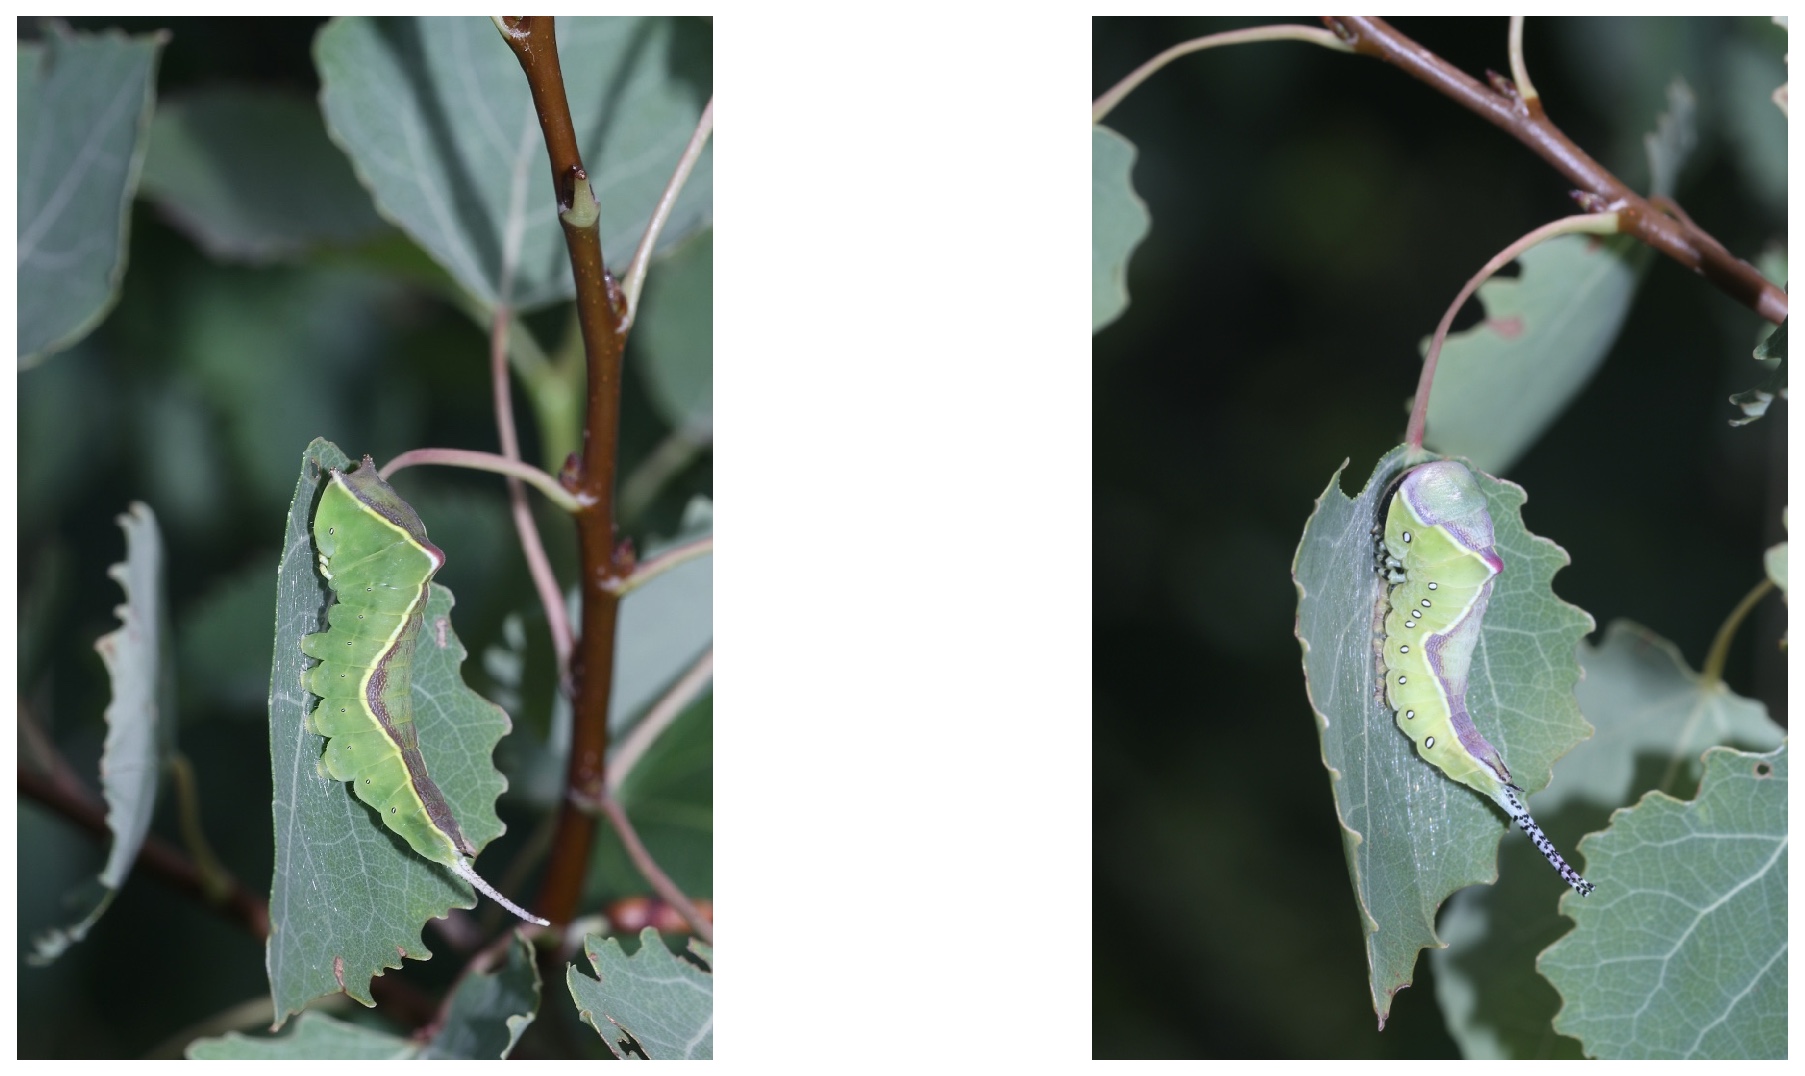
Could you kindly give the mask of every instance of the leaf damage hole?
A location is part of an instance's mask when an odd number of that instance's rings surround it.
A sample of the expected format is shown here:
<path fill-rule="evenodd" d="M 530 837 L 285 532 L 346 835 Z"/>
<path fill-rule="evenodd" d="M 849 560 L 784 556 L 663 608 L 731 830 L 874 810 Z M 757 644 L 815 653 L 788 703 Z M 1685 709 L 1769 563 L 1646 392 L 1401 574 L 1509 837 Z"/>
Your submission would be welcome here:
<path fill-rule="evenodd" d="M 1768 763 L 1764 762 L 1758 762 L 1753 769 L 1756 777 L 1762 779 L 1768 778 L 1773 772 L 1772 766 Z"/>
<path fill-rule="evenodd" d="M 609 1022 L 615 1026 L 622 1036 L 616 1040 L 616 1044 L 621 1054 L 635 1056 L 639 1059 L 650 1060 L 649 1055 L 629 1030 L 621 1026 L 613 1017 L 609 1016 Z"/>

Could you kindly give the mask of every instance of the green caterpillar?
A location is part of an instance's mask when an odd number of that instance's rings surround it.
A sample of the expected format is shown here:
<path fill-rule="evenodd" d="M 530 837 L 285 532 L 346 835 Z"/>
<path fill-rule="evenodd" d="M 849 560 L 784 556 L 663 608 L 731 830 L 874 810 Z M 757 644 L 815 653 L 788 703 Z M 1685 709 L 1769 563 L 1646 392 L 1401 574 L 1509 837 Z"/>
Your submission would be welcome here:
<path fill-rule="evenodd" d="M 1383 645 L 1386 697 L 1400 727 L 1416 744 L 1420 755 L 1453 779 L 1493 799 L 1516 821 L 1568 884 L 1583 896 L 1596 888 L 1567 864 L 1529 813 L 1499 753 L 1476 728 L 1465 704 L 1468 672 L 1496 575 L 1505 567 L 1494 546 L 1493 524 L 1482 492 L 1466 466 L 1452 460 L 1423 464 L 1401 475 L 1388 501 L 1378 556 L 1379 570 L 1390 584 Z"/>
<path fill-rule="evenodd" d="M 444 554 L 429 542 L 419 516 L 381 478 L 368 455 L 354 472 L 333 469 L 312 522 L 320 572 L 337 598 L 328 611 L 328 631 L 303 637 L 302 652 L 321 661 L 307 673 L 307 688 L 321 699 L 308 718 L 313 731 L 329 739 L 321 766 L 334 779 L 351 782 L 358 798 L 376 810 L 384 823 L 426 859 L 445 865 L 521 919 L 549 926 L 506 899 L 475 872 L 470 862 L 478 850 L 463 836 L 440 790 L 426 772 L 413 717 L 411 671 L 432 575 L 444 564 Z"/>

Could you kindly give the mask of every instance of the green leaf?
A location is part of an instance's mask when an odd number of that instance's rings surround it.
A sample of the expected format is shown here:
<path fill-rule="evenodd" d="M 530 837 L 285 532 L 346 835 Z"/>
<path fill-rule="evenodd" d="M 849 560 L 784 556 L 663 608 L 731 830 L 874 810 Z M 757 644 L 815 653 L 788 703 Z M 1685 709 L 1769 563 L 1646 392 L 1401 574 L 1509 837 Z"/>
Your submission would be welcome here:
<path fill-rule="evenodd" d="M 299 649 L 301 636 L 325 629 L 328 590 L 318 575 L 310 525 L 314 504 L 328 467 L 345 467 L 352 461 L 323 438 L 308 446 L 290 515 L 277 586 L 277 614 L 270 703 L 276 857 L 270 905 L 271 929 L 267 960 L 278 1025 L 310 999 L 340 990 L 369 1006 L 369 978 L 405 958 L 429 959 L 419 931 L 427 919 L 476 904 L 471 889 L 447 869 L 418 856 L 342 783 L 318 771 L 325 741 L 304 724 L 315 699 L 301 683 L 308 661 Z M 413 667 L 414 709 L 422 756 L 465 835 L 480 849 L 504 831 L 493 804 L 507 784 L 491 760 L 495 745 L 510 727 L 506 714 L 467 688 L 459 671 L 466 651 L 450 629 L 451 592 L 434 584 Z"/>
<path fill-rule="evenodd" d="M 582 1019 L 594 1028 L 616 1057 L 654 1059 L 712 1059 L 712 974 L 670 953 L 653 927 L 641 931 L 639 952 L 628 958 L 617 939 L 590 934 L 584 938 L 585 953 L 598 979 L 592 979 L 572 963 L 567 970 L 567 984 Z M 693 946 L 704 961 L 711 961 L 712 953 Z"/>
<path fill-rule="evenodd" d="M 1643 136 L 1650 167 L 1650 195 L 1672 198 L 1677 190 L 1678 176 L 1696 145 L 1696 98 L 1683 79 L 1675 77 L 1667 89 L 1668 111 L 1658 118 L 1656 130 Z"/>
<path fill-rule="evenodd" d="M 666 259 L 648 275 L 643 301 L 628 345 L 646 378 L 650 397 L 667 423 L 695 441 L 706 442 L 712 433 L 712 282 L 713 276 L 712 231 L 707 231 Z"/>
<path fill-rule="evenodd" d="M 1485 307 L 1485 320 L 1466 331 L 1449 335 L 1441 352 L 1430 399 L 1426 443 L 1439 453 L 1470 458 L 1477 468 L 1496 474 L 1508 470 L 1588 383 L 1614 343 L 1648 257 L 1647 248 L 1628 237 L 1559 236 L 1529 249 L 1518 260 L 1520 275 L 1514 278 L 1495 277 L 1480 286 L 1476 297 Z"/>
<path fill-rule="evenodd" d="M 1093 126 L 1093 334 L 1117 319 L 1129 304 L 1126 282 L 1128 259 L 1150 229 L 1150 214 L 1132 185 L 1132 171 L 1136 150 L 1132 142 L 1105 126 Z"/>
<path fill-rule="evenodd" d="M 1764 751 L 1781 743 L 1783 733 L 1759 703 L 1736 696 L 1719 680 L 1706 681 L 1690 669 L 1674 645 L 1627 620 L 1610 624 L 1599 647 L 1582 642 L 1579 653 L 1583 676 L 1575 690 L 1583 713 L 1598 731 L 1561 761 L 1561 780 L 1537 798 L 1536 814 L 1560 847 L 1574 848 L 1580 835 L 1605 827 L 1612 811 L 1652 789 L 1687 796 L 1697 787 L 1703 750 L 1726 743 Z M 1499 885 L 1465 890 L 1451 899 L 1438 924 L 1449 949 L 1432 953 L 1437 992 L 1451 1032 L 1466 1057 L 1544 1058 L 1582 1056 L 1578 1041 L 1555 1033 L 1552 1023 L 1562 1001 L 1534 967 L 1535 954 L 1568 932 L 1568 924 L 1550 905 L 1560 898 L 1562 913 L 1571 916 L 1579 898 L 1564 898 L 1565 887 L 1534 869 L 1540 856 L 1524 842 L 1506 842 Z M 1602 883 L 1586 903 L 1616 898 Z M 1584 863 L 1586 875 L 1598 882 L 1589 854 Z"/>
<path fill-rule="evenodd" d="M 1764 557 L 1764 564 L 1768 578 L 1780 589 L 1784 598 L 1787 594 L 1788 581 L 1787 550 L 1788 543 L 1782 542 L 1768 549 Z M 1783 509 L 1783 526 L 1786 525 L 1787 511 Z"/>
<path fill-rule="evenodd" d="M 342 16 L 321 31 L 314 46 L 327 125 L 385 216 L 402 227 L 485 306 L 536 307 L 573 297 L 574 291 L 542 136 L 520 65 L 488 17 L 380 19 Z M 603 250 L 610 266 L 625 267 L 707 101 L 707 62 L 684 59 L 692 40 L 670 18 L 565 18 L 557 19 L 559 56 L 580 149 L 600 204 Z M 712 145 L 704 150 L 660 237 L 661 251 L 708 225 L 712 202 Z"/>
<path fill-rule="evenodd" d="M 621 604 L 618 623 L 615 678 L 611 694 L 610 729 L 620 730 L 633 720 L 703 655 L 712 642 L 713 566 L 712 554 L 681 564 L 627 594 Z M 683 540 L 647 548 L 641 559 L 648 560 L 671 547 L 712 532 L 711 509 L 697 520 L 699 527 L 686 526 Z"/>
<path fill-rule="evenodd" d="M 125 270 L 130 201 L 137 182 L 154 96 L 154 75 L 165 32 L 134 38 L 115 32 L 87 36 L 53 28 L 43 42 L 18 45 L 18 334 L 21 369 L 32 366 L 49 353 L 69 347 L 97 326 L 116 300 Z"/>
<path fill-rule="evenodd" d="M 1725 39 L 1720 46 L 1716 64 L 1725 84 L 1719 108 L 1722 132 L 1737 161 L 1743 188 L 1771 209 L 1783 215 L 1787 207 L 1788 145 L 1787 116 L 1773 101 L 1774 91 L 1788 81 L 1785 58 L 1788 38 L 1786 33 L 1767 30 L 1753 36 Z"/>
<path fill-rule="evenodd" d="M 1784 362 L 1787 346 L 1787 323 L 1784 321 L 1763 338 L 1754 351 L 1754 358 L 1767 370 L 1767 377 L 1754 388 L 1732 395 L 1729 400 L 1743 411 L 1744 418 L 1729 420 L 1732 426 L 1746 425 L 1763 416 L 1774 398 L 1787 399 L 1787 371 Z"/>
<path fill-rule="evenodd" d="M 423 1059 L 471 1058 L 476 1059 L 508 1058 L 526 1029 L 534 1020 L 540 1003 L 541 983 L 532 948 L 516 930 L 507 950 L 506 962 L 500 970 L 467 975 L 459 984 L 437 1033 L 418 1055 Z"/>
<path fill-rule="evenodd" d="M 267 704 L 270 684 L 262 670 L 270 665 L 269 619 L 274 600 L 274 582 L 268 578 L 267 563 L 259 559 L 211 582 L 209 589 L 188 606 L 175 638 L 184 699 L 183 714 L 217 712 L 233 717 L 255 717 Z"/>
<path fill-rule="evenodd" d="M 1565 911 L 1576 923 L 1574 930 L 1542 954 L 1537 966 L 1566 1000 L 1554 1026 L 1582 1041 L 1587 1055 L 1604 1058 L 1783 1058 L 1787 1056 L 1787 763 L 1785 745 L 1763 755 L 1715 747 L 1703 756 L 1704 775 L 1695 800 L 1686 803 L 1658 791 L 1614 816 L 1610 828 L 1585 840 L 1582 849 L 1602 900 L 1566 902 Z"/>
<path fill-rule="evenodd" d="M 1575 750 L 1562 769 L 1576 778 L 1574 788 L 1551 790 L 1547 798 L 1557 804 L 1580 795 L 1604 810 L 1632 802 L 1639 795 L 1656 790 L 1677 796 L 1690 795 L 1702 774 L 1701 752 L 1719 745 L 1764 752 L 1780 745 L 1785 735 L 1760 702 L 1738 696 L 1720 679 L 1707 680 L 1691 669 L 1675 644 L 1633 622 L 1620 620 L 1609 624 L 1601 646 L 1581 645 L 1580 658 L 1584 676 L 1576 691 L 1582 711 L 1599 732 L 1595 739 Z"/>
<path fill-rule="evenodd" d="M 623 779 L 617 796 L 643 843 L 652 850 L 655 861 L 687 896 L 700 899 L 713 894 L 713 750 L 712 693 L 705 693 L 690 704 L 657 737 Z M 646 893 L 649 887 L 611 829 L 598 835 L 585 893 L 603 899 Z"/>
<path fill-rule="evenodd" d="M 1384 702 L 1374 641 L 1384 591 L 1374 568 L 1374 535 L 1384 485 L 1403 465 L 1407 451 L 1401 446 L 1383 457 L 1363 492 L 1353 500 L 1341 494 L 1339 469 L 1318 501 L 1296 553 L 1292 572 L 1299 594 L 1297 632 L 1303 650 L 1307 689 L 1317 718 L 1365 938 L 1374 1006 L 1383 1027 L 1393 994 L 1409 984 L 1419 950 L 1442 944 L 1434 929 L 1435 911 L 1455 889 L 1496 879 L 1496 848 L 1508 829 L 1506 818 L 1488 800 L 1447 778 L 1419 757 Z M 1553 761 L 1590 733 L 1571 692 L 1579 671 L 1574 655 L 1577 642 L 1592 626 L 1588 615 L 1553 596 L 1549 580 L 1569 559 L 1557 545 L 1526 533 L 1520 518 L 1523 489 L 1474 471 L 1488 502 L 1505 571 L 1498 576 L 1471 669 L 1467 699 L 1481 732 L 1499 749 L 1517 784 L 1532 793 L 1548 785 Z"/>
<path fill-rule="evenodd" d="M 290 1032 L 279 1036 L 249 1036 L 239 1032 L 193 1041 L 185 1053 L 191 1059 L 263 1060 L 268 1059 L 335 1060 L 444 1059 L 507 1058 L 527 1026 L 532 1023 L 539 1004 L 540 981 L 530 946 L 516 933 L 507 949 L 506 963 L 500 971 L 469 974 L 461 979 L 433 1036 L 425 1044 L 380 1030 L 350 1023 L 316 1011 L 303 1012 Z"/>
<path fill-rule="evenodd" d="M 175 225 L 215 258 L 257 263 L 292 258 L 319 244 L 349 244 L 373 237 L 386 227 L 341 151 L 328 139 L 318 105 L 300 95 L 265 89 L 205 89 L 158 106 L 142 177 L 142 192 Z"/>
<path fill-rule="evenodd" d="M 253 273 L 207 267 L 194 286 L 185 287 L 164 317 L 167 347 L 180 364 L 183 383 L 194 386 L 205 405 L 209 428 L 231 460 L 218 474 L 223 481 L 238 476 L 246 493 L 266 512 L 280 512 L 285 506 L 280 496 L 294 475 L 293 444 L 304 444 L 321 430 L 379 428 L 385 437 L 399 437 L 395 421 L 381 422 L 417 398 L 411 391 L 385 391 L 396 385 L 394 364 L 383 364 L 378 350 L 391 339 L 384 321 L 392 318 L 391 302 L 405 291 L 392 281 L 353 270 L 286 266 Z M 171 434 L 151 432 L 142 437 L 143 454 L 161 463 L 169 460 Z M 346 384 L 364 385 L 363 391 L 347 391 Z"/>
<path fill-rule="evenodd" d="M 233 1031 L 219 1037 L 199 1039 L 189 1044 L 185 1056 L 199 1060 L 376 1060 L 409 1059 L 418 1056 L 421 1048 L 407 1039 L 386 1032 L 344 1022 L 318 1012 L 304 1012 L 290 1032 L 280 1036 L 250 1036 Z"/>
<path fill-rule="evenodd" d="M 171 745 L 173 687 L 166 652 L 168 634 L 163 604 L 163 547 L 154 514 L 148 506 L 135 501 L 128 512 L 116 518 L 126 533 L 127 559 L 110 567 L 108 574 L 123 587 L 127 603 L 115 608 L 122 625 L 95 643 L 111 678 L 112 698 L 104 714 L 108 728 L 101 764 L 101 779 L 113 844 L 98 881 L 103 891 L 96 906 L 81 920 L 67 928 L 53 930 L 35 940 L 29 963 L 40 966 L 50 963 L 87 935 L 122 887 L 138 857 L 154 814 L 163 760 Z"/>

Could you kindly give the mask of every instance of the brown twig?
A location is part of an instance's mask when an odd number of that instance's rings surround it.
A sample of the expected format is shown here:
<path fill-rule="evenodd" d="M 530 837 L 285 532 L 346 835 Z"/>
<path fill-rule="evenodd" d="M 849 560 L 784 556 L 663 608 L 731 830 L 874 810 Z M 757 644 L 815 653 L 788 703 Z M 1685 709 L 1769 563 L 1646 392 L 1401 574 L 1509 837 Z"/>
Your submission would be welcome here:
<path fill-rule="evenodd" d="M 216 909 L 266 943 L 270 934 L 268 904 L 221 867 L 210 882 L 186 854 L 154 834 L 146 834 L 133 868 L 160 878 L 204 907 Z M 18 769 L 17 781 L 20 794 L 35 801 L 62 818 L 104 841 L 114 837 L 107 823 L 105 805 L 74 772 L 39 727 L 27 708 L 21 705 L 21 726 L 48 774 L 22 764 Z M 379 976 L 371 982 L 371 995 L 393 1018 L 411 1026 L 427 1020 L 435 1007 L 422 991 L 396 976 Z"/>
<path fill-rule="evenodd" d="M 554 17 L 504 17 L 498 22 L 526 77 L 549 154 L 553 184 L 575 284 L 577 313 L 585 347 L 587 394 L 582 455 L 565 466 L 564 483 L 585 502 L 576 515 L 580 550 L 582 626 L 572 664 L 574 728 L 567 772 L 568 791 L 591 799 L 604 794 L 607 727 L 619 602 L 610 585 L 631 571 L 631 552 L 615 540 L 615 500 L 625 309 L 620 290 L 604 267 L 599 230 L 599 212 L 577 144 L 559 65 Z M 576 914 L 587 874 L 596 820 L 567 800 L 560 810 L 547 872 L 536 910 L 556 923 L 568 923 Z"/>
<path fill-rule="evenodd" d="M 134 866 L 166 881 L 204 906 L 218 909 L 262 940 L 269 937 L 268 903 L 231 877 L 223 898 L 216 900 L 209 893 L 208 882 L 194 863 L 179 850 L 155 835 L 146 835 Z M 84 788 L 79 791 L 56 779 L 20 766 L 17 779 L 20 793 L 102 840 L 112 840 L 104 804 Z"/>
<path fill-rule="evenodd" d="M 1599 196 L 1620 216 L 1620 229 L 1710 280 L 1714 285 L 1775 324 L 1787 317 L 1786 293 L 1762 277 L 1754 267 L 1732 255 L 1708 233 L 1661 212 L 1579 148 L 1546 117 L 1539 98 L 1503 93 L 1484 85 L 1405 36 L 1380 18 L 1327 16 L 1323 20 L 1356 53 L 1391 63 L 1500 127 L 1540 155 L 1585 192 Z"/>

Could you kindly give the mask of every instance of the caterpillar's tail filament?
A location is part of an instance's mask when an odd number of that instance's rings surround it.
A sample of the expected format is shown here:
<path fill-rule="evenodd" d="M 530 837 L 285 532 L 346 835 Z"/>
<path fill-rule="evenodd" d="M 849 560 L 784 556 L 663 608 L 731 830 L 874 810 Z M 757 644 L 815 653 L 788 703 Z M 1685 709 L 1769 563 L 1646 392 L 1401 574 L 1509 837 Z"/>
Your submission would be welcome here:
<path fill-rule="evenodd" d="M 1589 895 L 1595 888 L 1594 884 L 1586 880 L 1565 861 L 1541 828 L 1529 814 L 1522 800 L 1521 790 L 1510 784 L 1505 784 L 1505 808 L 1567 884 L 1583 896 Z"/>
<path fill-rule="evenodd" d="M 453 870 L 490 898 L 521 919 L 542 926 L 550 926 L 549 921 L 532 915 L 513 903 L 497 891 L 478 875 L 467 861 L 461 861 L 454 865 Z"/>

